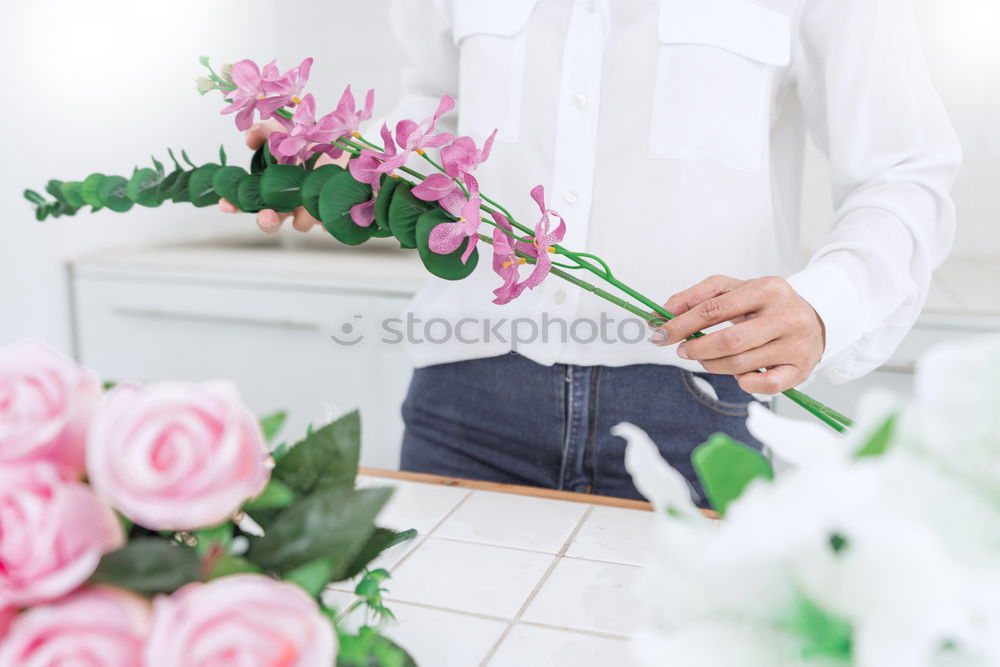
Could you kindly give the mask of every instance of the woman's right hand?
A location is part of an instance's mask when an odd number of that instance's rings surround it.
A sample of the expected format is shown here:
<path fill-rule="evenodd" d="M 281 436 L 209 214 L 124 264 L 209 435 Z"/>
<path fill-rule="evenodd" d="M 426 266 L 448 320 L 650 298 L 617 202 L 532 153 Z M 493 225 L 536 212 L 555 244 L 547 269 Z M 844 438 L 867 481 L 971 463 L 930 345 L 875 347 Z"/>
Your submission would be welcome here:
<path fill-rule="evenodd" d="M 261 209 L 257 215 L 257 225 L 264 233 L 273 233 L 278 231 L 283 223 L 288 217 L 292 216 L 292 227 L 301 232 L 308 232 L 314 225 L 321 224 L 301 206 L 290 212 L 280 212 L 270 209 Z M 246 144 L 251 150 L 255 151 L 267 141 L 272 132 L 284 130 L 277 121 L 273 120 L 256 123 L 246 132 Z M 321 154 L 315 166 L 334 163 L 344 167 L 349 156 L 345 154 L 341 159 L 334 160 L 325 154 Z M 219 201 L 219 209 L 226 213 L 235 213 L 240 211 L 234 204 L 224 198 Z"/>

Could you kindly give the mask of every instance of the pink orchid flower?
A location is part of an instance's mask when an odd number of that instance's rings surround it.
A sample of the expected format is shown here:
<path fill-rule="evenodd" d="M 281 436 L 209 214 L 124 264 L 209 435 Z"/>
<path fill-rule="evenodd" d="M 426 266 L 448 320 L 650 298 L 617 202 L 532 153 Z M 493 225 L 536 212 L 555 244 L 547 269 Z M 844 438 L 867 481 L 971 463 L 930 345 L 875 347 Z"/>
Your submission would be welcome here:
<path fill-rule="evenodd" d="M 494 130 L 481 149 L 477 149 L 474 141 L 469 137 L 459 137 L 451 144 L 441 149 L 441 157 L 445 173 L 433 173 L 412 189 L 412 194 L 425 201 L 435 201 L 451 214 L 458 216 L 465 201 L 464 193 L 453 179 L 458 178 L 464 173 L 470 173 L 489 157 L 496 130 Z"/>
<path fill-rule="evenodd" d="M 233 64 L 230 75 L 236 88 L 228 93 L 231 103 L 220 111 L 223 115 L 236 112 L 236 127 L 242 131 L 248 130 L 252 123 L 254 111 L 259 112 L 261 119 L 265 120 L 274 116 L 275 112 L 284 106 L 295 105 L 300 102 L 299 96 L 307 80 L 312 62 L 312 58 L 308 58 L 299 65 L 281 76 L 273 60 L 261 70 L 252 60 L 246 59 Z M 290 128 L 290 123 L 286 122 L 282 123 Z"/>
<path fill-rule="evenodd" d="M 251 126 L 255 109 L 267 96 L 263 83 L 263 76 L 257 64 L 250 60 L 246 59 L 233 64 L 231 71 L 231 76 L 236 89 L 227 94 L 232 103 L 222 109 L 220 113 L 225 114 L 237 112 L 235 122 L 238 129 L 245 131 Z"/>
<path fill-rule="evenodd" d="M 441 99 L 435 113 L 418 124 L 414 120 L 407 119 L 400 121 L 396 127 L 396 143 L 407 152 L 421 152 L 427 148 L 435 148 L 440 147 L 452 141 L 453 135 L 446 132 L 435 134 L 433 132 L 440 117 L 455 106 L 454 99 L 445 94 Z"/>
<path fill-rule="evenodd" d="M 361 124 L 372 117 L 374 102 L 374 90 L 369 90 L 366 95 L 363 109 L 359 110 L 356 107 L 356 102 L 349 84 L 345 89 L 339 102 L 332 114 L 337 124 L 337 130 L 340 137 L 350 136 L 358 132 Z"/>
<path fill-rule="evenodd" d="M 305 161 L 315 152 L 329 152 L 334 148 L 330 143 L 336 136 L 335 120 L 329 115 L 321 118 L 319 122 L 315 122 L 315 100 L 312 94 L 307 94 L 298 106 L 292 119 L 292 126 L 289 132 L 273 132 L 269 138 L 269 149 L 282 163 L 293 164 Z"/>
<path fill-rule="evenodd" d="M 493 232 L 493 269 L 504 281 L 503 285 L 493 291 L 495 298 L 492 303 L 503 305 L 520 296 L 526 286 L 524 282 L 519 282 L 519 267 L 527 261 L 516 254 L 515 242 L 507 232 L 513 233 L 513 229 L 507 218 L 498 212 L 493 212 L 492 216 L 497 225 Z"/>
<path fill-rule="evenodd" d="M 544 189 L 541 184 L 531 190 L 531 196 L 539 206 L 541 213 L 541 218 L 535 227 L 535 239 L 533 243 L 515 242 L 516 248 L 537 259 L 534 268 L 523 284 L 532 289 L 538 286 L 550 272 L 553 263 L 549 253 L 553 252 L 552 245 L 561 242 L 565 235 L 566 229 L 564 218 L 554 210 L 546 208 L 544 200 Z M 554 231 L 550 229 L 551 222 L 550 216 L 558 218 L 560 223 Z"/>
<path fill-rule="evenodd" d="M 272 64 L 264 68 L 262 85 L 268 96 L 257 105 L 263 119 L 271 117 L 279 109 L 286 106 L 296 106 L 302 101 L 301 96 L 307 82 L 313 61 L 313 58 L 307 58 L 298 66 L 291 69 L 279 76 L 277 68 Z"/>
<path fill-rule="evenodd" d="M 375 200 L 380 188 L 382 175 L 389 173 L 405 163 L 407 155 L 406 151 L 398 151 L 387 125 L 383 124 L 381 134 L 385 148 L 382 152 L 369 149 L 362 150 L 360 156 L 349 161 L 348 168 L 352 176 L 356 181 L 370 185 L 373 193 L 372 198 L 351 208 L 350 217 L 358 226 L 367 227 L 374 221 L 374 212 Z"/>
<path fill-rule="evenodd" d="M 470 195 L 462 207 L 459 221 L 441 223 L 434 227 L 430 233 L 428 246 L 434 252 L 440 254 L 448 254 L 458 249 L 464 240 L 469 239 L 466 248 L 462 256 L 462 262 L 466 263 L 474 250 L 479 239 L 478 234 L 482 216 L 478 182 L 471 174 L 464 174 L 464 179 Z"/>

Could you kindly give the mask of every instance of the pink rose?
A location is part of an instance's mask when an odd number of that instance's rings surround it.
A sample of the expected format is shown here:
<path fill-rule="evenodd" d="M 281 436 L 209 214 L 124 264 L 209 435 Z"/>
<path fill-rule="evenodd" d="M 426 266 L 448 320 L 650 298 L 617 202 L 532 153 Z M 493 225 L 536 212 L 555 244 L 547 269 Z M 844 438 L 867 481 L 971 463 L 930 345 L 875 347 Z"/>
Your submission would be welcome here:
<path fill-rule="evenodd" d="M 106 403 L 93 419 L 88 439 L 87 470 L 91 485 L 125 515 L 145 528 L 160 530 L 189 530 L 217 524 L 227 519 L 244 501 L 259 494 L 269 478 L 268 453 L 257 420 L 241 403 L 235 386 L 227 382 L 212 382 L 200 384 L 160 383 L 145 387 L 119 386 L 109 393 Z"/>
<path fill-rule="evenodd" d="M 73 476 L 82 476 L 86 426 L 100 399 L 101 383 L 97 376 L 70 359 L 38 341 L 26 340 L 0 349 L 0 463 L 40 460 L 48 460 Z"/>
<path fill-rule="evenodd" d="M 158 597 L 153 604 L 152 630 L 145 650 L 146 667 L 206 667 L 224 664 L 270 667 L 324 667 L 334 665 L 337 652 L 337 643 L 332 624 L 320 611 L 316 602 L 297 585 L 276 581 L 261 575 L 232 575 L 204 583 L 191 583 L 169 596 Z"/>
<path fill-rule="evenodd" d="M 82 589 L 53 603 L 33 608 L 18 616 L 11 626 L 9 635 L 0 645 L 0 667 L 60 667 L 66 665 L 86 665 L 96 667 L 137 667 L 141 664 L 142 648 L 149 624 L 149 604 L 143 598 L 119 589 L 100 587 Z"/>
<path fill-rule="evenodd" d="M 0 606 L 0 641 L 7 635 L 11 623 L 17 615 L 17 610 L 15 607 L 11 606 L 4 607 Z"/>
<path fill-rule="evenodd" d="M 70 592 L 84 582 L 94 571 L 103 554 L 118 548 L 125 542 L 122 527 L 113 512 L 83 483 L 61 477 L 56 468 L 47 463 L 25 463 L 12 465 L 0 465 L 0 607 L 7 605 L 22 607 L 49 601 Z"/>

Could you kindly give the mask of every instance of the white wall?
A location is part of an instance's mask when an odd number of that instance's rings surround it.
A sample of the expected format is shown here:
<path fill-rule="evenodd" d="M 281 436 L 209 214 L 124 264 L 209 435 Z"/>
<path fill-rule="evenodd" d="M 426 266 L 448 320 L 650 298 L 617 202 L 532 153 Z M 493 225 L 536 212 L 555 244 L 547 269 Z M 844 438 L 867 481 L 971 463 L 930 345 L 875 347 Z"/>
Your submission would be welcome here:
<path fill-rule="evenodd" d="M 203 72 L 197 56 L 209 55 L 216 64 L 248 57 L 260 62 L 277 57 L 279 66 L 290 67 L 308 55 L 316 58 L 310 86 L 321 109 L 332 109 L 347 83 L 362 92 L 375 87 L 377 109 L 388 110 L 396 100 L 401 54 L 385 32 L 386 0 L 218 0 L 153 2 L 130 0 L 38 0 L 11 2 L 0 3 L 0 85 L 4 96 L 0 109 L 0 211 L 0 345 L 26 335 L 37 335 L 66 350 L 70 348 L 65 259 L 103 247 L 144 245 L 155 241 L 214 236 L 256 227 L 251 216 L 224 216 L 216 210 L 166 204 L 156 209 L 135 209 L 124 215 L 104 211 L 36 223 L 22 194 L 26 186 L 41 191 L 48 179 L 79 180 L 94 171 L 128 176 L 136 162 L 148 162 L 151 152 L 166 164 L 166 147 L 186 148 L 196 162 L 213 161 L 221 139 L 235 163 L 245 163 L 249 156 L 231 116 L 220 116 L 218 93 L 199 97 L 193 80 Z"/>
<path fill-rule="evenodd" d="M 0 84 L 4 93 L 0 113 L 0 208 L 4 213 L 0 237 L 0 344 L 25 335 L 38 335 L 65 349 L 70 348 L 64 260 L 95 249 L 228 233 L 254 225 L 248 215 L 226 219 L 215 211 L 168 205 L 120 215 L 105 211 L 35 224 L 21 193 L 25 187 L 40 189 L 49 178 L 80 179 L 93 171 L 128 174 L 132 165 L 154 153 L 163 159 L 166 146 L 187 147 L 197 161 L 211 160 L 220 137 L 232 157 L 241 156 L 242 142 L 229 117 L 218 116 L 219 100 L 196 95 L 192 80 L 201 73 L 196 57 L 203 54 L 218 62 L 248 57 L 261 61 L 275 56 L 286 67 L 309 55 L 317 58 L 311 86 L 322 108 L 333 106 L 347 82 L 362 91 L 372 86 L 379 92 L 378 109 L 389 110 L 397 95 L 396 71 L 403 58 L 386 34 L 384 0 L 174 0 L 158 3 L 123 0 L 33 0 L 29 2 L 3 2 L 0 17 Z M 960 214 L 957 255 L 1000 256 L 1000 13 L 1000 0 L 916 0 L 931 70 L 964 142 L 967 160 L 955 191 Z M 823 159 L 814 150 L 808 158 L 804 213 L 806 245 L 816 247 L 831 213 Z"/>

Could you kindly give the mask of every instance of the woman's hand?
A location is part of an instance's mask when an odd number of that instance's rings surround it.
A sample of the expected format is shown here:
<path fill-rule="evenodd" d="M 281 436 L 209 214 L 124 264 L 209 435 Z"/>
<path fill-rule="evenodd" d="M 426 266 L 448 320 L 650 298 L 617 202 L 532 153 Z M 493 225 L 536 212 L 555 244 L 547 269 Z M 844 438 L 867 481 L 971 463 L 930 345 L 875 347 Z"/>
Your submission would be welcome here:
<path fill-rule="evenodd" d="M 741 388 L 750 393 L 776 394 L 796 386 L 807 378 L 820 360 L 825 348 L 825 328 L 818 314 L 782 277 L 767 277 L 745 281 L 725 276 L 714 276 L 671 297 L 664 307 L 677 316 L 660 327 L 665 335 L 657 336 L 656 343 L 660 345 L 680 344 L 677 351 L 680 357 L 699 361 L 708 373 L 735 375 Z M 731 326 L 692 340 L 684 340 L 695 332 L 725 322 L 733 322 Z M 768 369 L 758 374 L 757 369 Z"/>
<path fill-rule="evenodd" d="M 261 209 L 257 215 L 257 223 L 259 228 L 266 233 L 273 233 L 278 231 L 283 223 L 288 217 L 292 216 L 292 227 L 301 232 L 308 232 L 314 225 L 321 224 L 301 206 L 290 212 L 280 212 L 270 209 Z M 246 144 L 250 149 L 255 151 L 267 141 L 272 132 L 284 130 L 282 126 L 274 119 L 260 123 L 255 123 L 246 133 Z M 342 158 L 334 160 L 325 154 L 321 154 L 315 166 L 334 163 L 344 167 L 349 157 L 346 153 Z M 220 210 L 226 213 L 233 213 L 240 212 L 238 208 L 226 199 L 220 199 L 219 204 Z"/>

